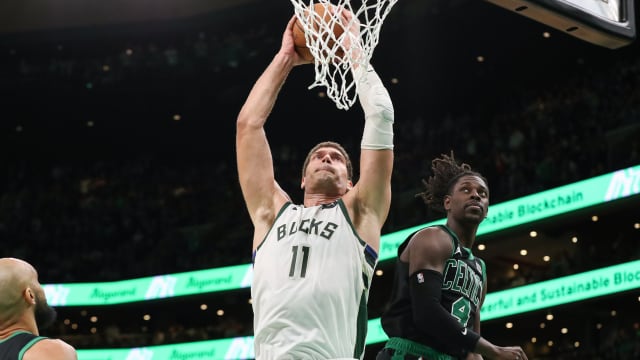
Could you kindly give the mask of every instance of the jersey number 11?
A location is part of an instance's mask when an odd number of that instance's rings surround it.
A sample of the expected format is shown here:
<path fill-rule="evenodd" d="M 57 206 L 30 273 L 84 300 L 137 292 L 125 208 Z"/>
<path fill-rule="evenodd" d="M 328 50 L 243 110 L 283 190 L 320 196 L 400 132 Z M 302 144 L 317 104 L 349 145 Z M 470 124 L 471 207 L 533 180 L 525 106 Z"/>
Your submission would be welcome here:
<path fill-rule="evenodd" d="M 292 258 L 289 275 L 290 278 L 295 278 L 296 266 L 298 259 L 298 255 L 301 251 L 302 254 L 301 257 L 302 257 L 301 261 L 300 272 L 299 276 L 303 279 L 306 275 L 306 271 L 309 254 L 310 246 L 299 246 L 295 245 L 297 246 L 292 246 Z"/>

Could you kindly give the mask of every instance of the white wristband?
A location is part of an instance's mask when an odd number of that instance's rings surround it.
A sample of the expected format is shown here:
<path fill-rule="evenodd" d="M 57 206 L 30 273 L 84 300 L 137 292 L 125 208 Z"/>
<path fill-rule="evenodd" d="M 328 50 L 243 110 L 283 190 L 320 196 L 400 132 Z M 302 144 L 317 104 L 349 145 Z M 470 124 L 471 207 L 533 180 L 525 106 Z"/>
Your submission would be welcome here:
<path fill-rule="evenodd" d="M 362 149 L 370 149 L 374 150 L 387 149 L 393 149 L 393 133 L 394 111 L 392 102 L 388 93 L 377 73 L 369 65 L 369 69 L 356 70 L 359 82 L 357 88 L 359 100 L 364 112 L 365 118 L 365 122 L 361 146 Z"/>

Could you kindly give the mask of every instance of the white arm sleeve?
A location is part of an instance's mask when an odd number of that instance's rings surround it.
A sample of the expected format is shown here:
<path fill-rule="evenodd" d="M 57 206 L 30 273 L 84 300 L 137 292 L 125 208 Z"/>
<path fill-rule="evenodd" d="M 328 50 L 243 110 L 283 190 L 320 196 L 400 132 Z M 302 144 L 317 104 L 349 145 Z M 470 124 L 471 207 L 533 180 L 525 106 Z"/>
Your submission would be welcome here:
<path fill-rule="evenodd" d="M 370 64 L 366 70 L 362 68 L 355 71 L 359 82 L 357 87 L 358 97 L 364 112 L 365 118 L 365 122 L 361 146 L 362 149 L 371 149 L 375 150 L 386 149 L 393 149 L 393 133 L 394 111 L 392 102 L 388 93 L 381 80 Z"/>

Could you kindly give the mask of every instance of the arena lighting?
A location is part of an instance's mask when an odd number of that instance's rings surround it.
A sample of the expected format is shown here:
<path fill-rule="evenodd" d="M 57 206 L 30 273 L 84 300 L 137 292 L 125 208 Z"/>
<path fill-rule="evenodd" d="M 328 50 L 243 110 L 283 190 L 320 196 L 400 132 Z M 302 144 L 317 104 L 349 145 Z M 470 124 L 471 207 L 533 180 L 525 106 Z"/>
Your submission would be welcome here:
<path fill-rule="evenodd" d="M 92 283 L 49 284 L 43 285 L 49 302 L 52 306 L 91 306 L 110 305 L 238 289 L 250 287 L 253 275 L 251 263 L 233 266 L 112 282 Z M 478 236 L 528 223 L 634 195 L 640 194 L 640 165 L 632 167 L 509 201 L 491 206 L 488 217 L 479 227 Z M 444 219 L 387 234 L 382 236 L 379 257 L 380 261 L 394 258 L 398 247 L 405 238 L 418 229 L 428 225 L 443 223 Z"/>
<path fill-rule="evenodd" d="M 616 265 L 569 276 L 488 294 L 481 311 L 481 319 L 484 321 L 575 302 L 605 295 L 640 288 L 640 260 Z M 126 349 L 103 349 L 77 350 L 79 360 L 108 360 L 142 359 L 167 360 L 199 358 L 218 359 L 239 359 L 254 358 L 253 336 L 214 340 Z M 381 326 L 380 318 L 368 320 L 367 345 L 384 342 L 388 339 Z"/>

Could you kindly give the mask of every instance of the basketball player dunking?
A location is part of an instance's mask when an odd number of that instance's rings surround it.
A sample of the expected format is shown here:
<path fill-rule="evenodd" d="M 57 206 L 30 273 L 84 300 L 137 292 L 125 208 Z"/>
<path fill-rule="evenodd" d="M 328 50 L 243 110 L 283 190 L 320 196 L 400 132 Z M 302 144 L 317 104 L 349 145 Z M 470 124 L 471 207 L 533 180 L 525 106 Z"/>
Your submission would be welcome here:
<path fill-rule="evenodd" d="M 357 94 L 365 114 L 365 122 L 361 145 L 359 181 L 354 185 L 350 157 L 342 146 L 334 142 L 323 142 L 312 148 L 303 164 L 301 186 L 304 191 L 303 205 L 292 205 L 289 195 L 279 186 L 274 177 L 273 159 L 265 133 L 264 125 L 274 105 L 277 96 L 289 73 L 295 66 L 307 63 L 295 50 L 293 36 L 294 16 L 283 33 L 281 48 L 253 87 L 237 119 L 236 149 L 239 180 L 248 211 L 253 224 L 254 277 L 251 290 L 253 302 L 255 355 L 257 360 L 276 359 L 361 359 L 364 352 L 367 323 L 367 300 L 378 251 L 382 226 L 388 214 L 391 196 L 390 182 L 393 162 L 393 108 L 389 95 L 373 68 L 365 69 Z M 340 126 L 327 121 L 323 126 Z"/>

